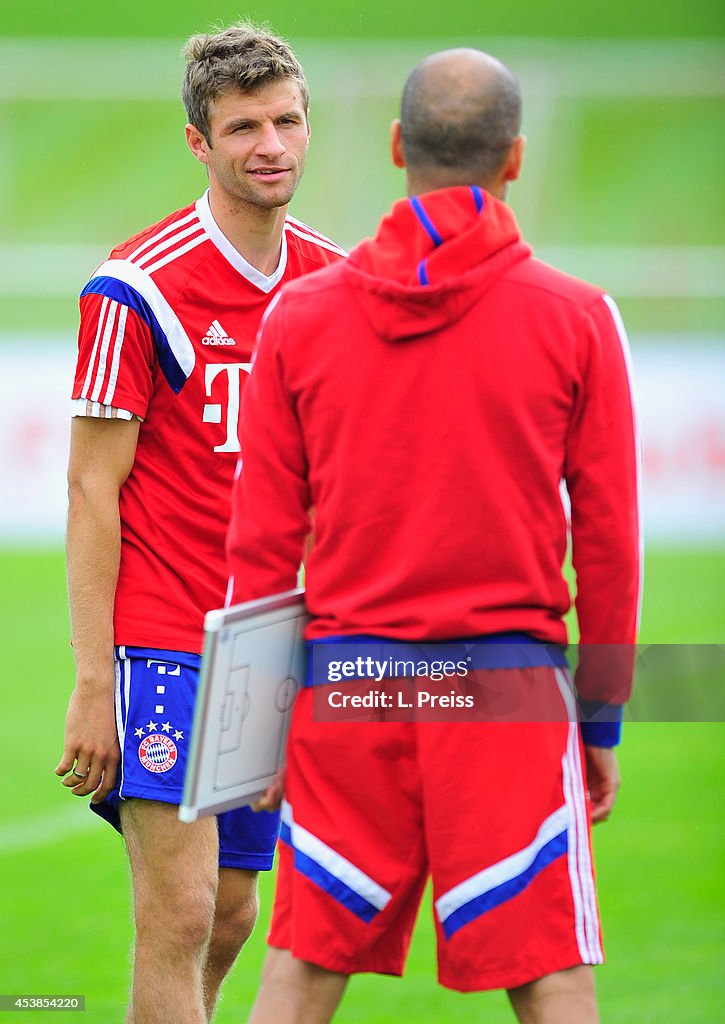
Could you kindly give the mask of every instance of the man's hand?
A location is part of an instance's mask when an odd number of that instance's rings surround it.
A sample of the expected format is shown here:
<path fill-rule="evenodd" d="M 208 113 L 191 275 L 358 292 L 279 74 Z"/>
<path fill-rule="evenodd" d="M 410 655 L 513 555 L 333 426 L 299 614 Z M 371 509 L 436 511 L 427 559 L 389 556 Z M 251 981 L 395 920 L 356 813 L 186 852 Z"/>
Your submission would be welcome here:
<path fill-rule="evenodd" d="M 621 780 L 615 749 L 585 745 L 584 747 L 586 762 L 586 781 L 590 796 L 593 823 L 604 821 L 608 818 L 613 808 Z"/>
<path fill-rule="evenodd" d="M 253 811 L 274 811 L 279 809 L 283 797 L 284 787 L 284 772 L 278 772 L 272 784 L 259 799 L 252 804 Z"/>
<path fill-rule="evenodd" d="M 65 727 L 64 754 L 55 771 L 56 775 L 63 776 L 62 784 L 71 790 L 74 795 L 84 797 L 92 793 L 92 804 L 104 800 L 115 784 L 120 754 L 117 736 L 113 695 L 113 689 L 93 689 L 76 687 L 70 698 Z"/>

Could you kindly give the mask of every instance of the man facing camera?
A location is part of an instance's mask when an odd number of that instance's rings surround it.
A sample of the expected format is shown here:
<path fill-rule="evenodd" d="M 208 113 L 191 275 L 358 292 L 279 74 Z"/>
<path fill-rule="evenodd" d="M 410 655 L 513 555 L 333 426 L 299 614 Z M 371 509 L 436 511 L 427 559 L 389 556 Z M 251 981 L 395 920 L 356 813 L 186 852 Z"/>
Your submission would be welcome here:
<path fill-rule="evenodd" d="M 202 196 L 114 249 L 83 289 L 69 470 L 68 579 L 77 678 L 66 720 L 64 755 L 56 771 L 76 796 L 92 796 L 92 808 L 123 833 L 132 870 L 136 931 L 132 1004 L 127 1020 L 140 1024 L 174 1021 L 199 1024 L 211 1018 L 220 985 L 257 919 L 257 871 L 271 869 L 278 828 L 277 814 L 255 815 L 247 807 L 184 826 L 178 820 L 195 700 L 206 610 L 223 604 L 227 583 L 224 543 L 232 483 L 239 455 L 238 414 L 259 322 L 283 283 L 343 257 L 338 246 L 286 213 L 303 173 L 309 140 L 308 93 L 303 70 L 286 42 L 246 22 L 212 35 L 193 36 L 187 44 L 183 97 L 187 111 L 186 140 L 193 155 L 207 168 L 209 188 Z"/>

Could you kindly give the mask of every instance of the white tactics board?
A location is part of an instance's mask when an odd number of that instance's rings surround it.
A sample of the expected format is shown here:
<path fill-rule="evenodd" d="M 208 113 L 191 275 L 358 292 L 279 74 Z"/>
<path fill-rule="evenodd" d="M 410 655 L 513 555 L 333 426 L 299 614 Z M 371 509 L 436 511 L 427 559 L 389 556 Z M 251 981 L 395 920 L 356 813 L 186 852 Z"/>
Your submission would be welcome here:
<path fill-rule="evenodd" d="M 304 680 L 305 660 L 303 632 L 307 619 L 302 588 L 286 593 L 209 612 L 205 619 L 205 642 L 183 798 L 178 814 L 181 820 L 189 823 L 204 815 L 215 814 L 254 802 L 268 787 L 284 763 L 285 746 L 294 699 Z"/>

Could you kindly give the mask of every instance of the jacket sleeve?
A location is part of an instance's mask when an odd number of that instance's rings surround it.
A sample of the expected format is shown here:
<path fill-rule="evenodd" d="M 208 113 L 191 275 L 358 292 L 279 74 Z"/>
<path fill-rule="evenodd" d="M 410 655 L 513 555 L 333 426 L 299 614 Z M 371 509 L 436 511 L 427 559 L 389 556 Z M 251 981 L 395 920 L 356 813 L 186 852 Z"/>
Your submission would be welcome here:
<path fill-rule="evenodd" d="M 305 538 L 310 528 L 309 503 L 304 442 L 293 399 L 287 387 L 280 345 L 284 332 L 283 302 L 273 303 L 262 323 L 257 340 L 250 377 L 244 390 L 240 418 L 241 457 L 232 497 L 231 519 L 227 537 L 227 553 L 230 578 L 227 603 L 236 603 L 287 591 L 295 586 Z"/>
<path fill-rule="evenodd" d="M 586 702 L 622 705 L 631 694 L 642 575 L 638 497 L 639 457 L 629 346 L 619 311 L 610 296 L 602 295 L 588 313 L 585 341 L 581 351 L 580 384 L 567 446 L 565 478 L 571 501 L 572 551 L 577 580 L 576 607 L 580 632 L 579 663 L 575 679 L 578 695 Z"/>

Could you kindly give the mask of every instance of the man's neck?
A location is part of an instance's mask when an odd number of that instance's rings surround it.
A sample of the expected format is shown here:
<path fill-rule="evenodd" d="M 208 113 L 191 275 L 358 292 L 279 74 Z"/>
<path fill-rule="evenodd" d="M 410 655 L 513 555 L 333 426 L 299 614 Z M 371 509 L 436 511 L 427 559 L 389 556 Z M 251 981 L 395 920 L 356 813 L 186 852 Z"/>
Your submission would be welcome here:
<path fill-rule="evenodd" d="M 447 177 L 439 176 L 435 177 L 431 176 L 424 177 L 411 175 L 408 171 L 407 182 L 407 196 L 414 196 L 433 191 L 454 187 L 477 185 L 499 200 L 505 202 L 508 189 L 508 182 L 500 177 L 487 181 L 470 180 L 466 178 Z"/>
<path fill-rule="evenodd" d="M 287 206 L 267 210 L 241 200 L 234 200 L 210 188 L 209 199 L 210 209 L 215 222 L 227 239 L 249 264 L 266 276 L 273 274 L 279 263 L 286 211 Z"/>

